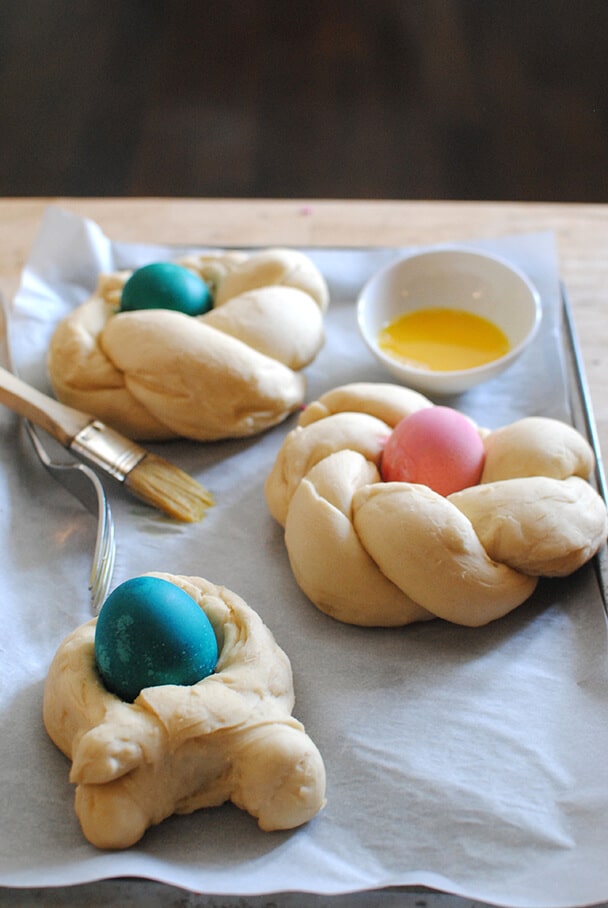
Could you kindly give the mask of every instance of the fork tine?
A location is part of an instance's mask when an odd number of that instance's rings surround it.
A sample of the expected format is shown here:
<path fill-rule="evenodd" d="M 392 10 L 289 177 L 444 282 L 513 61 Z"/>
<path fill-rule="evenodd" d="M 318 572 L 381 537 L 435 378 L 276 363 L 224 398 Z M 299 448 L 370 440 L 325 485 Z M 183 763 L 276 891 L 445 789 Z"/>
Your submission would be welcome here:
<path fill-rule="evenodd" d="M 96 547 L 90 577 L 89 586 L 93 611 L 97 615 L 106 597 L 113 573 L 115 560 L 115 549 L 114 526 L 109 503 L 104 495 L 103 505 L 99 511 L 99 520 Z"/>

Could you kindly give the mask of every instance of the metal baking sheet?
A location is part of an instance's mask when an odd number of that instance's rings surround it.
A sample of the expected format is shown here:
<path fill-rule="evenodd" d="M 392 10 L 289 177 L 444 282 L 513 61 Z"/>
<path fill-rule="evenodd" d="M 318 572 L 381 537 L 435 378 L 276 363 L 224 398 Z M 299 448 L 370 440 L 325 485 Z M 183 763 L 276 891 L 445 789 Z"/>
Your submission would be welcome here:
<path fill-rule="evenodd" d="M 594 473 L 590 480 L 604 501 L 608 503 L 605 473 L 595 421 L 592 401 L 586 378 L 582 354 L 576 333 L 573 316 L 569 302 L 566 288 L 562 283 L 561 287 L 562 301 L 562 317 L 563 323 L 562 334 L 564 350 L 564 358 L 566 366 L 569 386 L 571 390 L 571 422 L 591 444 L 596 460 Z M 608 580 L 608 550 L 605 544 L 594 559 L 594 566 L 596 570 L 600 592 L 605 609 L 608 609 L 606 592 Z"/>
<path fill-rule="evenodd" d="M 266 512 L 262 484 L 293 419 L 256 439 L 203 446 L 188 442 L 153 446 L 212 489 L 219 503 L 200 526 L 185 529 L 157 516 L 115 487 L 110 490 L 119 543 L 115 583 L 147 570 L 195 573 L 235 590 L 259 612 L 291 659 L 296 683 L 296 712 L 323 753 L 328 773 L 328 807 L 307 826 L 290 834 L 262 835 L 250 818 L 230 806 L 171 819 L 150 831 L 136 848 L 112 855 L 98 852 L 84 841 L 73 813 L 67 762 L 46 738 L 39 716 L 45 674 L 57 644 L 72 628 L 89 617 L 86 584 L 94 532 L 91 518 L 40 470 L 14 418 L 0 413 L 0 445 L 4 467 L 0 496 L 5 618 L 0 634 L 3 663 L 0 692 L 6 734 L 0 741 L 0 777 L 5 795 L 0 832 L 0 884 L 6 887 L 65 887 L 118 877 L 154 880 L 209 896 L 209 904 L 348 904 L 379 904 L 378 889 L 387 904 L 424 888 L 489 903 L 534 908 L 567 908 L 608 899 L 604 852 L 608 829 L 606 620 L 598 571 L 591 564 L 566 581 L 546 581 L 530 601 L 488 628 L 463 629 L 437 621 L 389 632 L 343 626 L 316 611 L 298 589 L 289 570 L 281 532 Z M 450 401 L 485 426 L 494 427 L 526 415 L 542 414 L 572 422 L 593 441 L 594 427 L 564 295 L 552 235 L 531 234 L 469 244 L 510 258 L 537 283 L 543 302 L 543 323 L 534 347 L 502 377 Z M 14 305 L 15 354 L 20 375 L 47 391 L 44 356 L 50 332 L 60 317 L 92 291 L 98 270 L 136 266 L 186 250 L 113 243 L 93 224 L 54 209 L 45 217 Z M 328 278 L 333 299 L 327 317 L 327 345 L 307 372 L 309 400 L 345 381 L 390 381 L 367 352 L 355 329 L 354 302 L 359 288 L 373 272 L 406 249 L 306 249 Z"/>

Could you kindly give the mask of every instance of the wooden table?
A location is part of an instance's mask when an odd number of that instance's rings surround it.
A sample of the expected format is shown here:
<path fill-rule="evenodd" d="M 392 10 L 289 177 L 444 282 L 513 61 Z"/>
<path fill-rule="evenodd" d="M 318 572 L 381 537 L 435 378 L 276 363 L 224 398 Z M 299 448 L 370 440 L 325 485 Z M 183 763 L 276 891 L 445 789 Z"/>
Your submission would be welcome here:
<path fill-rule="evenodd" d="M 414 245 L 549 230 L 555 233 L 562 277 L 567 287 L 582 350 L 602 448 L 608 452 L 608 372 L 604 362 L 608 345 L 608 327 L 604 313 L 608 306 L 608 205 L 596 206 L 584 205 L 493 203 L 283 200 L 63 199 L 0 199 L 0 290 L 10 297 L 15 291 L 45 207 L 51 203 L 97 222 L 110 238 L 122 241 L 220 245 L 371 246 Z M 168 908 L 184 903 L 184 894 L 170 887 L 144 881 L 105 881 L 80 887 L 58 889 L 45 901 L 30 891 L 0 889 L 0 905 L 61 904 L 75 908 L 128 902 L 134 906 L 152 904 Z M 411 908 L 422 901 L 415 891 L 393 900 L 390 895 L 377 904 L 391 908 Z M 424 894 L 425 904 L 447 908 L 462 908 L 470 902 L 448 896 Z M 208 901 L 191 894 L 188 905 L 206 905 Z M 349 898 L 335 903 L 346 908 Z M 256 908 L 264 903 L 254 899 Z"/>
<path fill-rule="evenodd" d="M 608 205 L 536 204 L 531 203 L 290 200 L 88 199 L 0 199 L 0 290 L 10 296 L 15 290 L 45 207 L 51 203 L 96 221 L 110 238 L 123 241 L 222 245 L 367 246 L 389 246 L 412 245 L 499 236 L 506 234 L 550 230 L 556 235 L 561 273 L 566 285 L 581 346 L 602 450 L 608 453 L 608 370 L 605 366 L 608 341 Z"/>

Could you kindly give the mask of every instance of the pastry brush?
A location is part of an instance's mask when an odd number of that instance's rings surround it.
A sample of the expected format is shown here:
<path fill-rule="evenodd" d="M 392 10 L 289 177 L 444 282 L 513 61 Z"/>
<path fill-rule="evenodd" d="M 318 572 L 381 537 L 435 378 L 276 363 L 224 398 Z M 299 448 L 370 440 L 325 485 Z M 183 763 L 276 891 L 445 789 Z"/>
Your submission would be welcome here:
<path fill-rule="evenodd" d="M 0 366 L 0 402 L 46 431 L 71 452 L 100 469 L 120 482 L 135 496 L 172 517 L 185 522 L 197 522 L 203 518 L 207 509 L 214 504 L 210 493 L 186 473 L 171 463 L 153 454 L 90 415 L 61 403 L 32 387 Z"/>

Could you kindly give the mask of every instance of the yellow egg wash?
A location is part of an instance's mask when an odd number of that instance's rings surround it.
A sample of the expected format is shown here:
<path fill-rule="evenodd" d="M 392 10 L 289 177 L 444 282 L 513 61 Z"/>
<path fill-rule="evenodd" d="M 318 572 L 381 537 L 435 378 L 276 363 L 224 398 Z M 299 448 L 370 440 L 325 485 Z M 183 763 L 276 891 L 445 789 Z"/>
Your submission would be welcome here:
<path fill-rule="evenodd" d="M 492 321 L 463 310 L 443 308 L 430 308 L 407 313 L 385 325 L 378 335 L 379 346 L 384 353 L 404 361 L 415 367 L 439 371 L 448 371 L 474 368 L 495 360 L 508 352 L 511 347 L 506 336 Z"/>

